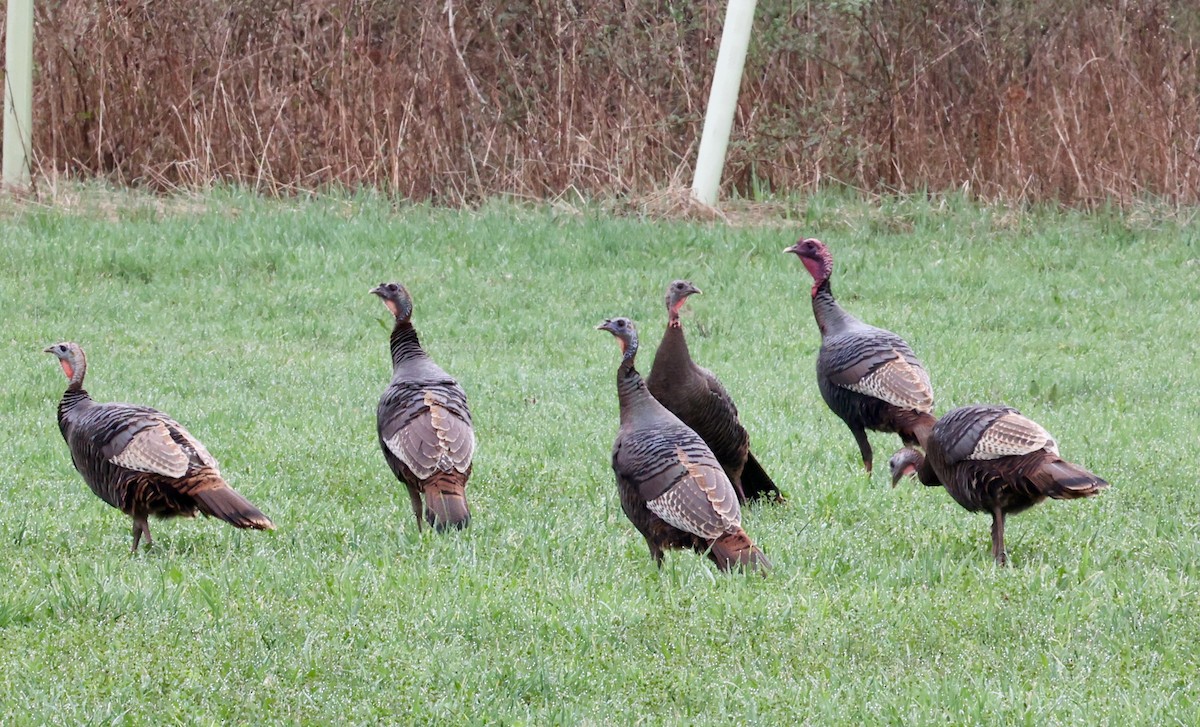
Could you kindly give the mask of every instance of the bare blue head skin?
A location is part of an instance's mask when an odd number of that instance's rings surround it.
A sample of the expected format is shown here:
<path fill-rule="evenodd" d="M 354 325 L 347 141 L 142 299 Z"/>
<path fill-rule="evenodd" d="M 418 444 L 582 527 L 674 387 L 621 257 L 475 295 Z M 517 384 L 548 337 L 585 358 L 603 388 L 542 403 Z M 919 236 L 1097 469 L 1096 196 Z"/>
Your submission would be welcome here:
<path fill-rule="evenodd" d="M 695 294 L 701 294 L 700 290 L 687 280 L 676 280 L 669 285 L 666 293 L 665 300 L 669 315 L 669 321 L 670 325 L 678 327 L 679 313 L 688 296 Z"/>
<path fill-rule="evenodd" d="M 826 245 L 816 238 L 804 238 L 789 247 L 784 249 L 783 253 L 794 253 L 799 257 L 813 278 L 814 282 L 812 293 L 814 297 L 820 285 L 829 279 L 833 271 L 833 258 Z"/>
<path fill-rule="evenodd" d="M 609 318 L 595 327 L 599 330 L 604 330 L 609 332 L 617 338 L 621 345 L 624 360 L 631 360 L 636 354 L 638 346 L 638 340 L 636 328 L 633 321 L 624 317 Z"/>
<path fill-rule="evenodd" d="M 889 461 L 889 467 L 891 474 L 893 489 L 905 475 L 914 475 L 924 462 L 924 455 L 912 448 L 904 448 L 893 454 Z"/>
<path fill-rule="evenodd" d="M 412 298 L 402 283 L 390 282 L 381 284 L 371 289 L 371 293 L 380 297 L 398 322 L 410 321 L 412 314 Z"/>
<path fill-rule="evenodd" d="M 86 360 L 83 350 L 79 345 L 72 342 L 61 342 L 45 348 L 43 352 L 55 355 L 59 361 L 65 375 L 71 383 L 81 383 L 86 367 Z"/>

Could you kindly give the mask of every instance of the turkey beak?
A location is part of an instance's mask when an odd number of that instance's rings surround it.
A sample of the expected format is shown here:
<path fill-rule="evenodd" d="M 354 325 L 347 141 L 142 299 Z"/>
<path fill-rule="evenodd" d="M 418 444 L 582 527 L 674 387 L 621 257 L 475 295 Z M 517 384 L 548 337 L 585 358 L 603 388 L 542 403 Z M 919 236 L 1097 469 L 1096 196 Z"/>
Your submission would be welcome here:
<path fill-rule="evenodd" d="M 895 488 L 901 479 L 907 475 L 915 475 L 916 471 L 915 465 L 911 462 L 897 462 L 895 455 L 889 462 L 889 466 L 892 476 L 891 487 Z"/>
<path fill-rule="evenodd" d="M 55 353 L 53 349 L 55 347 L 51 346 L 49 346 L 43 349 L 44 354 L 45 353 L 51 353 L 51 354 Z"/>
<path fill-rule="evenodd" d="M 690 294 L 702 294 L 702 291 L 698 288 L 693 285 L 690 289 Z"/>
<path fill-rule="evenodd" d="M 383 284 L 374 287 L 368 291 L 372 294 L 382 297 L 383 295 Z"/>
<path fill-rule="evenodd" d="M 786 248 L 781 252 L 786 253 L 793 253 L 799 255 L 799 251 L 798 247 L 799 243 L 796 243 Z"/>

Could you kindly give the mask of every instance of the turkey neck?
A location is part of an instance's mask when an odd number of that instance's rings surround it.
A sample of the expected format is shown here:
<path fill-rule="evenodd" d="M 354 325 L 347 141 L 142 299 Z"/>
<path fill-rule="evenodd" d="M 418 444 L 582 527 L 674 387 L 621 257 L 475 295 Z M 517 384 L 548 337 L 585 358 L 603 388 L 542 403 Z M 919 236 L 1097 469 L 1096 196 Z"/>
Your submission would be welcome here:
<path fill-rule="evenodd" d="M 817 286 L 812 300 L 814 316 L 822 336 L 839 333 L 855 324 L 861 324 L 861 322 L 842 308 L 834 298 L 828 277 Z"/>
<path fill-rule="evenodd" d="M 623 425 L 632 420 L 642 411 L 661 406 L 649 392 L 641 375 L 634 367 L 634 355 L 630 354 L 623 359 L 618 369 L 617 376 L 617 388 L 619 401 L 620 419 Z"/>
<path fill-rule="evenodd" d="M 934 486 L 942 484 L 931 464 L 928 456 L 921 454 L 916 473 L 918 479 L 923 485 Z"/>
<path fill-rule="evenodd" d="M 66 433 L 65 423 L 69 415 L 77 408 L 89 405 L 92 401 L 87 391 L 82 388 L 83 380 L 86 369 L 86 363 L 80 362 L 77 367 L 60 402 L 58 409 L 58 421 L 65 437 Z"/>
<path fill-rule="evenodd" d="M 692 362 L 689 349 L 681 326 L 676 322 L 669 323 L 655 356 L 652 368 L 652 376 L 656 381 L 660 371 L 664 372 L 671 379 L 678 379 L 680 374 L 688 374 L 692 367 Z"/>
<path fill-rule="evenodd" d="M 427 356 L 421 346 L 415 329 L 409 320 L 397 322 L 391 334 L 390 341 L 390 350 L 394 368 L 407 361 Z"/>

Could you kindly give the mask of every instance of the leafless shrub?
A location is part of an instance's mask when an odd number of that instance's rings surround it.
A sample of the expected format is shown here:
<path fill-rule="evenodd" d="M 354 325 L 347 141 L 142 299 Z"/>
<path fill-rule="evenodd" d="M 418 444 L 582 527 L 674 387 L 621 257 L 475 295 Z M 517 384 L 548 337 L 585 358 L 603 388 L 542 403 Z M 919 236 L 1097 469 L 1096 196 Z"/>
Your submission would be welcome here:
<path fill-rule="evenodd" d="M 103 176 L 117 182 L 171 190 L 231 181 L 271 194 L 368 184 L 398 197 L 467 205 L 497 194 L 561 201 L 596 197 L 644 199 L 650 208 L 675 198 L 652 195 L 686 185 L 699 136 L 724 5 L 677 0 L 594 3 L 560 0 L 401 3 L 382 0 L 234 0 L 230 4 L 167 0 L 65 0 L 37 4 L 35 164 L 50 175 Z M 1181 0 L 1128 0 L 1103 6 L 1083 0 L 761 1 L 727 167 L 726 191 L 749 197 L 839 183 L 874 192 L 961 189 L 990 200 L 1129 203 L 1149 196 L 1190 204 L 1200 199 L 1200 72 L 1195 53 L 1200 12 Z"/>

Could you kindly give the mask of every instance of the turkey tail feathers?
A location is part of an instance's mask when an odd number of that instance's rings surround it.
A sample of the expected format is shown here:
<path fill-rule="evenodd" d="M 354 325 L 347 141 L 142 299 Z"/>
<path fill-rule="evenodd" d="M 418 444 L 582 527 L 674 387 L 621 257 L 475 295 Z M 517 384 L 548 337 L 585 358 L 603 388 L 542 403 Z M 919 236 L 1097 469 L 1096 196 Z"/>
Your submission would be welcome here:
<path fill-rule="evenodd" d="M 1044 494 L 1055 499 L 1074 499 L 1092 496 L 1109 486 L 1108 482 L 1081 467 L 1062 460 L 1055 460 L 1043 464 L 1031 478 Z"/>
<path fill-rule="evenodd" d="M 752 452 L 748 452 L 746 462 L 741 475 L 741 484 L 747 500 L 754 500 L 766 497 L 778 501 L 782 501 L 783 497 L 777 486 L 765 471 L 755 457 Z"/>
<path fill-rule="evenodd" d="M 458 477 L 450 476 L 439 477 L 435 475 L 431 480 L 424 484 L 425 520 L 440 533 L 450 529 L 465 529 L 470 523 L 470 513 L 465 494 L 465 483 L 457 481 Z M 451 473 L 441 473 L 447 476 Z"/>
<path fill-rule="evenodd" d="M 720 570 L 725 571 L 736 569 L 759 573 L 765 577 L 771 566 L 765 555 L 750 539 L 745 532 L 740 530 L 735 533 L 725 535 L 715 541 L 711 547 L 710 556 L 716 563 Z"/>
<path fill-rule="evenodd" d="M 261 530 L 274 530 L 274 523 L 244 497 L 240 493 L 227 486 L 201 490 L 193 494 L 197 507 L 206 514 L 220 519 L 239 528 L 249 528 Z"/>

